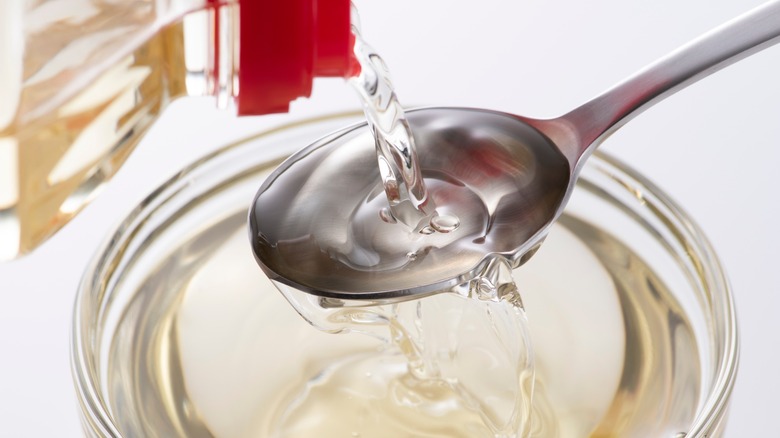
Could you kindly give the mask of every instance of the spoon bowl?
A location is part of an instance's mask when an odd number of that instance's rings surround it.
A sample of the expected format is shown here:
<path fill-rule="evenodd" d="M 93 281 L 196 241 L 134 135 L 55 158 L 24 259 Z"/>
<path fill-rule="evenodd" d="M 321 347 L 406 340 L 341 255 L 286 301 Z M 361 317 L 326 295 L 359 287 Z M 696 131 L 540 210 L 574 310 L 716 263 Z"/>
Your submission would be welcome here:
<path fill-rule="evenodd" d="M 547 228 L 560 213 L 572 181 L 570 162 L 548 138 L 516 116 L 488 110 L 461 108 L 428 108 L 409 111 L 407 117 L 418 145 L 418 159 L 431 197 L 445 216 L 458 215 L 460 223 L 451 231 L 415 230 L 381 219 L 386 202 L 376 162 L 374 140 L 365 123 L 344 129 L 322 139 L 294 155 L 279 167 L 261 187 L 249 217 L 254 253 L 259 263 L 272 278 L 302 290 L 326 297 L 383 300 L 434 292 L 461 284 L 478 277 L 496 256 L 501 256 L 513 267 L 519 266 L 544 236 Z M 294 197 L 295 203 L 282 202 Z"/>

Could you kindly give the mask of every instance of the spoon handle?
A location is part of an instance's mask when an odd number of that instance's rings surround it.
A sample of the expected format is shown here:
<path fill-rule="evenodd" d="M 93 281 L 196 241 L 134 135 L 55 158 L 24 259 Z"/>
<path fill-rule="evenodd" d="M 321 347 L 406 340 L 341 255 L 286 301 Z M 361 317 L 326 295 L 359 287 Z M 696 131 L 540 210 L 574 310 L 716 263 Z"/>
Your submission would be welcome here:
<path fill-rule="evenodd" d="M 558 119 L 576 130 L 578 148 L 576 160 L 579 160 L 612 133 L 641 112 L 679 90 L 737 61 L 770 46 L 780 42 L 780 0 L 774 0 L 760 6 L 712 30 L 653 63 L 607 91 Z"/>

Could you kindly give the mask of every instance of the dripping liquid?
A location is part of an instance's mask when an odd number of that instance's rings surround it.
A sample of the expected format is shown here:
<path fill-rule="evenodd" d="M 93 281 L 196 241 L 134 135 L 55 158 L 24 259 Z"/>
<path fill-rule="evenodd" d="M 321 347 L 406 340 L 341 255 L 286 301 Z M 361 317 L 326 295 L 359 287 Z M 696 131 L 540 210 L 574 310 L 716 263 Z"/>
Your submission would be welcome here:
<path fill-rule="evenodd" d="M 311 387 L 282 414 L 283 421 L 298 425 L 317 424 L 319 397 L 328 397 L 337 403 L 339 391 L 347 390 L 344 384 L 359 375 L 374 376 L 370 384 L 358 383 L 335 412 L 353 412 L 373 400 L 382 400 L 371 411 L 384 413 L 378 422 L 375 413 L 368 437 L 387 425 L 402 421 L 409 430 L 399 429 L 395 434 L 418 433 L 457 423 L 454 418 L 469 418 L 463 426 L 473 434 L 497 437 L 529 437 L 533 422 L 544 422 L 543 396 L 534 404 L 534 363 L 525 314 L 509 262 L 497 255 L 477 279 L 426 298 L 399 303 L 383 304 L 320 298 L 277 283 L 287 300 L 306 321 L 323 332 L 365 334 L 380 340 L 383 346 L 373 354 L 347 360 L 333 372 L 338 386 Z M 459 227 L 459 219 L 451 214 L 440 215 L 425 186 L 425 180 L 418 161 L 414 137 L 393 87 L 388 70 L 381 57 L 363 40 L 353 11 L 354 50 L 361 67 L 360 75 L 350 81 L 360 96 L 368 124 L 375 140 L 379 173 L 388 204 L 375 219 L 403 226 L 423 239 L 430 234 L 451 232 Z M 346 428 L 357 428 L 370 417 L 333 419 Z M 299 436 L 315 435 L 321 426 L 317 425 Z M 339 436 L 349 432 L 345 429 L 328 435 Z M 441 436 L 454 436 L 454 429 Z M 470 211 L 458 211 L 462 216 Z"/>

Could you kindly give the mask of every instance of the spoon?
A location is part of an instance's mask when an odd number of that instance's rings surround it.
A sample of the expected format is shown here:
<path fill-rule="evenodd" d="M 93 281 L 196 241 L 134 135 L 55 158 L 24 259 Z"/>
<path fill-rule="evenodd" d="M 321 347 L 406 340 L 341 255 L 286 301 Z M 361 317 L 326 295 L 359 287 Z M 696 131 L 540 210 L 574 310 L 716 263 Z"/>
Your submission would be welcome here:
<path fill-rule="evenodd" d="M 441 219 L 418 231 L 396 223 L 386 215 L 387 202 L 376 164 L 375 141 L 364 122 L 326 136 L 292 156 L 269 176 L 259 190 L 249 214 L 250 236 L 255 257 L 262 269 L 273 280 L 321 297 L 385 303 L 418 297 L 497 277 L 497 266 L 518 267 L 531 256 L 560 215 L 573 189 L 581 166 L 600 143 L 635 116 L 666 97 L 724 67 L 780 41 L 780 0 L 765 4 L 713 30 L 659 60 L 599 96 L 557 119 L 538 120 L 489 110 L 462 108 L 430 108 L 408 111 L 407 118 L 415 138 L 419 164 Z"/>

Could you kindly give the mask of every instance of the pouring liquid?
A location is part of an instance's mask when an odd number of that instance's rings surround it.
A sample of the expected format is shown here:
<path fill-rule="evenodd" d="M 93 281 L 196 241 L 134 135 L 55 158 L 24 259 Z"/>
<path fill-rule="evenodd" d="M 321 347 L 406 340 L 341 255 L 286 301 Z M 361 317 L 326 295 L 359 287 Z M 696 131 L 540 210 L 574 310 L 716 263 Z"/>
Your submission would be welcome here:
<path fill-rule="evenodd" d="M 313 385 L 283 413 L 284 423 L 314 426 L 300 436 L 321 435 L 321 425 L 316 421 L 320 397 L 326 397 L 342 412 L 359 412 L 364 405 L 376 405 L 381 415 L 359 415 L 351 420 L 337 421 L 345 430 L 332 430 L 327 436 L 345 436 L 348 430 L 368 428 L 370 436 L 403 418 L 407 428 L 410 424 L 421 425 L 418 433 L 436 422 L 450 423 L 458 417 L 470 418 L 467 429 L 478 435 L 497 437 L 528 437 L 531 425 L 534 378 L 533 354 L 521 298 L 513 281 L 510 263 L 497 255 L 479 278 L 426 298 L 402 303 L 375 305 L 358 300 L 354 301 L 316 297 L 277 282 L 278 287 L 302 317 L 318 329 L 330 333 L 354 332 L 371 335 L 383 341 L 385 347 L 373 354 L 347 360 L 328 372 L 329 385 Z M 388 205 L 373 216 L 361 217 L 361 221 L 383 221 L 415 240 L 425 241 L 428 235 L 456 231 L 460 224 L 457 215 L 475 215 L 484 220 L 483 209 L 470 209 L 468 205 L 451 206 L 447 213 L 437 211 L 435 199 L 429 194 L 418 160 L 413 133 L 392 85 L 388 71 L 380 56 L 361 38 L 358 25 L 354 24 L 356 56 L 361 66 L 361 74 L 350 81 L 363 101 L 364 111 L 374 138 L 381 182 Z M 351 388 L 351 376 L 363 374 L 370 377 Z M 415 247 L 409 246 L 408 257 L 413 262 L 417 255 Z M 349 397 L 338 396 L 348 387 Z M 313 220 L 312 227 L 322 226 Z M 358 437 L 362 432 L 349 432 Z"/>
<path fill-rule="evenodd" d="M 418 161 L 414 138 L 399 101 L 392 85 L 389 73 L 383 60 L 363 39 L 360 32 L 357 14 L 353 7 L 352 20 L 352 30 L 355 37 L 354 53 L 361 67 L 360 75 L 348 80 L 361 98 L 365 115 L 376 142 L 377 159 L 385 195 L 390 208 L 382 211 L 382 219 L 393 224 L 399 220 L 408 227 L 417 230 L 433 217 L 436 207 L 428 193 Z"/>
<path fill-rule="evenodd" d="M 695 390 L 669 404 L 673 379 L 686 379 L 697 389 L 697 361 L 676 358 L 695 359 L 695 347 L 685 319 L 670 293 L 629 250 L 594 228 L 571 219 L 559 235 L 565 243 L 550 252 L 553 261 L 522 272 L 512 272 L 498 259 L 480 280 L 447 293 L 412 302 L 366 308 L 350 306 L 355 303 L 321 300 L 287 289 L 286 296 L 316 327 L 332 332 L 359 332 L 336 337 L 313 329 L 291 310 L 246 255 L 243 212 L 193 232 L 192 239 L 168 249 L 119 318 L 109 354 L 110 403 L 121 422 L 120 428 L 139 436 L 300 437 L 323 436 L 382 437 L 610 436 L 640 431 L 646 435 L 681 430 L 696 406 Z M 572 253 L 572 246 L 602 274 L 591 283 L 579 281 L 573 296 L 558 304 L 550 289 L 573 290 L 554 274 L 558 259 Z M 515 281 L 527 288 L 526 303 L 538 313 L 535 324 L 525 320 Z M 427 229 L 407 224 L 391 201 L 389 214 L 425 240 Z M 429 219 L 431 200 L 424 194 L 418 206 Z M 573 298 L 581 295 L 600 305 L 592 309 Z M 577 303 L 593 311 L 576 320 Z M 667 329 L 669 317 L 675 321 L 674 330 Z M 376 214 L 372 220 L 390 219 Z"/>

